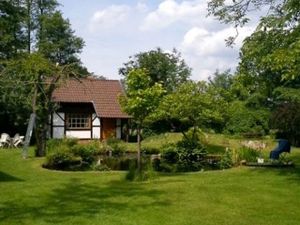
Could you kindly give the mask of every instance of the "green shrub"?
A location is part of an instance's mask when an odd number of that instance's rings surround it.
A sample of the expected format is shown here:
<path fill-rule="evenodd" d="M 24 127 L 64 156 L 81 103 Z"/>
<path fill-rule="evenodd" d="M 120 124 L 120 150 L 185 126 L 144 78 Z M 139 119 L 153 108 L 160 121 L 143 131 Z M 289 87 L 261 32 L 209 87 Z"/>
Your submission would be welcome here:
<path fill-rule="evenodd" d="M 62 138 L 62 143 L 68 146 L 68 147 L 72 147 L 76 145 L 77 143 L 78 145 L 78 139 L 74 138 L 64 138 L 63 140 Z"/>
<path fill-rule="evenodd" d="M 161 159 L 154 159 L 152 162 L 153 169 L 157 171 L 166 172 L 176 172 L 176 168 L 179 158 L 178 151 L 177 153 L 177 148 L 175 144 L 171 144 L 163 146 L 162 150 Z"/>
<path fill-rule="evenodd" d="M 210 144 L 206 145 L 206 147 L 208 154 L 223 154 L 225 151 L 226 147 L 219 145 Z M 229 145 L 228 143 L 227 145 Z"/>
<path fill-rule="evenodd" d="M 46 144 L 46 148 L 47 154 L 52 152 L 56 150 L 62 143 L 62 139 L 50 139 L 48 140 L 47 140 Z"/>
<path fill-rule="evenodd" d="M 115 138 L 109 138 L 106 142 L 106 143 L 110 148 L 111 152 L 112 150 L 113 155 L 119 155 L 119 156 L 125 153 L 126 152 L 126 148 L 125 145 L 124 145 L 122 140 Z"/>
<path fill-rule="evenodd" d="M 170 164 L 176 164 L 178 162 L 179 158 L 179 156 L 176 145 L 175 144 L 171 144 L 169 145 L 163 146 L 163 150 L 161 158 L 162 158 L 162 162 Z"/>
<path fill-rule="evenodd" d="M 93 170 L 100 171 L 110 171 L 110 169 L 107 165 L 103 164 L 96 164 L 95 166 L 94 164 Z"/>
<path fill-rule="evenodd" d="M 87 144 L 77 144 L 77 139 L 65 139 L 57 140 L 59 139 L 48 140 L 48 145 L 49 149 L 44 166 L 48 168 L 62 170 L 82 170 L 91 168 L 93 164 L 98 159 L 100 154 L 104 153 L 106 149 L 103 144 L 98 141 L 93 141 Z"/>
<path fill-rule="evenodd" d="M 156 158 L 152 160 L 152 166 L 155 171 L 160 171 L 160 166 L 161 168 L 160 163 L 161 165 L 161 160 L 157 158 Z"/>
<path fill-rule="evenodd" d="M 102 159 L 102 164 L 104 164 L 109 168 L 112 170 L 129 170 L 129 168 L 131 163 L 136 163 L 136 158 L 123 157 L 119 157 L 120 156 L 116 157 L 106 157 Z"/>
<path fill-rule="evenodd" d="M 174 171 L 179 172 L 196 171 L 200 170 L 204 167 L 206 163 L 205 159 L 207 154 L 205 147 L 200 143 L 200 139 L 196 131 L 193 130 L 192 132 L 189 131 L 183 138 L 181 141 L 176 144 L 165 146 L 163 148 L 161 159 L 159 166 L 160 171 L 168 172 L 172 172 Z"/>
<path fill-rule="evenodd" d="M 228 149 L 227 148 L 225 152 L 221 157 L 221 161 L 220 159 L 219 165 L 220 169 L 228 169 L 232 167 L 234 163 L 233 162 L 233 154 L 232 150 Z"/>
<path fill-rule="evenodd" d="M 220 169 L 220 162 L 223 156 L 224 155 L 208 155 L 205 159 L 205 168 L 209 170 L 213 170 Z"/>
<path fill-rule="evenodd" d="M 110 169 L 115 170 L 128 170 L 130 162 L 137 160 L 131 157 L 120 156 L 120 152 L 125 152 L 118 146 L 122 146 L 120 141 L 115 139 L 111 139 L 106 143 L 102 143 L 98 141 L 92 141 L 86 144 L 77 144 L 73 141 L 62 140 L 58 140 L 50 141 L 49 145 L 52 149 L 47 155 L 46 161 L 44 166 L 48 168 L 62 170 L 83 170 L 92 169 L 102 171 Z M 115 152 L 117 148 L 118 154 L 114 152 L 114 157 L 109 157 L 105 156 L 108 151 L 112 149 L 108 144 L 115 147 Z M 102 156 L 102 161 L 101 166 L 96 163 Z"/>
<path fill-rule="evenodd" d="M 67 147 L 63 146 L 64 147 L 60 147 L 56 152 L 53 152 L 47 155 L 45 164 L 43 166 L 50 169 L 65 170 L 72 170 L 72 168 L 80 166 L 82 164 L 82 160 L 81 157 L 76 157 Z"/>
<path fill-rule="evenodd" d="M 47 154 L 53 152 L 57 151 L 61 146 L 65 146 L 70 148 L 74 146 L 78 143 L 78 139 L 70 138 L 66 138 L 62 139 L 51 139 L 47 140 L 46 147 Z"/>
<path fill-rule="evenodd" d="M 102 159 L 102 164 L 106 165 L 106 166 L 112 170 L 121 170 L 120 167 L 120 159 L 113 157 L 106 157 Z"/>
<path fill-rule="evenodd" d="M 85 144 L 78 144 L 74 146 L 71 148 L 71 152 L 76 156 L 77 156 L 81 157 L 83 162 L 89 164 L 87 165 L 91 165 L 98 157 L 102 152 L 103 154 L 103 148 L 101 143 L 99 142 L 94 142 L 96 141 Z"/>
<path fill-rule="evenodd" d="M 179 158 L 178 157 L 177 167 L 177 171 L 183 172 L 188 171 L 197 171 L 201 169 L 205 166 L 205 158 L 207 154 L 206 148 L 204 146 L 201 142 L 202 132 L 198 129 L 191 128 L 186 134 L 181 141 L 177 143 L 177 151 Z"/>
<path fill-rule="evenodd" d="M 141 149 L 141 151 L 145 154 L 159 154 L 160 152 L 160 150 L 158 148 L 146 146 L 143 146 Z"/>
<path fill-rule="evenodd" d="M 204 147 L 200 148 L 190 149 L 178 148 L 179 159 L 177 165 L 177 171 L 182 172 L 192 171 L 196 171 L 200 170 L 204 167 L 206 162 L 205 159 L 205 158 L 207 154 L 206 149 Z"/>
<path fill-rule="evenodd" d="M 233 134 L 242 134 L 251 137 L 261 136 L 267 134 L 269 131 L 269 120 L 270 114 L 267 110 L 263 109 L 255 109 L 247 107 L 244 102 L 239 101 L 235 101 L 229 106 L 228 113 L 228 119 L 226 123 L 226 132 Z"/>
<path fill-rule="evenodd" d="M 144 128 L 142 131 L 142 138 L 144 139 L 157 135 L 157 133 L 153 130 L 149 128 Z"/>
<path fill-rule="evenodd" d="M 243 160 L 247 161 L 248 162 L 254 162 L 256 161 L 259 156 L 260 158 L 261 152 L 258 150 L 257 150 L 245 147 L 241 147 L 243 148 L 238 149 L 237 154 L 237 161 L 239 162 Z"/>
<path fill-rule="evenodd" d="M 153 169 L 157 171 L 169 173 L 172 173 L 177 171 L 177 164 L 166 163 L 166 162 L 159 160 L 155 160 L 153 163 Z"/>

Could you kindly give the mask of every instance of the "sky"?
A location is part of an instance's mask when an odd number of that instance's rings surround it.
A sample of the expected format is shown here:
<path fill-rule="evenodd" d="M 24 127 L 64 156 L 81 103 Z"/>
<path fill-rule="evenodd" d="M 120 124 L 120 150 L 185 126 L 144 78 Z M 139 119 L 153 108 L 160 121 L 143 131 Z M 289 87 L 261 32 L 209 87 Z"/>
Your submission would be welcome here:
<path fill-rule="evenodd" d="M 64 15 L 64 17 L 69 19 L 75 34 L 83 38 L 85 42 L 85 46 L 80 56 L 83 63 L 89 70 L 97 75 L 101 75 L 111 79 L 120 79 L 121 77 L 118 73 L 118 69 L 122 67 L 124 63 L 128 61 L 130 56 L 161 47 L 164 51 L 169 52 L 175 47 L 181 54 L 188 66 L 192 68 L 192 74 L 191 78 L 194 80 L 205 80 L 217 70 L 222 71 L 229 69 L 234 70 L 238 63 L 239 49 L 242 45 L 243 39 L 249 35 L 254 31 L 257 20 L 246 26 L 240 29 L 238 38 L 233 48 L 226 47 L 224 40 L 230 36 L 235 34 L 235 30 L 228 25 L 221 24 L 219 21 L 211 17 L 207 17 L 207 0 L 201 0 L 92 0 L 81 1 L 70 0 L 59 0 L 60 8 Z"/>

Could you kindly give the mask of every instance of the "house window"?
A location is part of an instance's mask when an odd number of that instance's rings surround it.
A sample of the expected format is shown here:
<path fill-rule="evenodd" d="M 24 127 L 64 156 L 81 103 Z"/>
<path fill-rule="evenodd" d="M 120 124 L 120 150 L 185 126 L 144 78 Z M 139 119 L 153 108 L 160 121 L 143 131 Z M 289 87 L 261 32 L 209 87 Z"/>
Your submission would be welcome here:
<path fill-rule="evenodd" d="M 91 127 L 91 116 L 88 114 L 82 114 L 84 113 L 79 114 L 79 113 L 73 114 L 67 114 L 67 129 L 90 129 Z"/>

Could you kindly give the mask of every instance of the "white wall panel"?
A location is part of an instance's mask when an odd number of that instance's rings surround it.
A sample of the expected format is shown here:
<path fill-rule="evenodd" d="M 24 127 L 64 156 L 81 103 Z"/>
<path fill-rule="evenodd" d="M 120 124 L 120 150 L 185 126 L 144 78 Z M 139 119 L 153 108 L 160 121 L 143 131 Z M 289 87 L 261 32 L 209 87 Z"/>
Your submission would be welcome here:
<path fill-rule="evenodd" d="M 59 139 L 64 138 L 64 127 L 53 127 L 53 138 L 55 138 Z"/>
<path fill-rule="evenodd" d="M 64 124 L 65 114 L 63 113 L 53 113 L 53 125 L 56 126 L 64 126 Z"/>
<path fill-rule="evenodd" d="M 100 127 L 93 127 L 93 139 L 100 139 Z"/>
<path fill-rule="evenodd" d="M 92 114 L 94 115 L 91 117 L 96 119 L 93 121 L 93 126 L 100 126 L 100 120 L 97 116 L 97 118 L 94 117 L 96 117 L 96 114 Z"/>
<path fill-rule="evenodd" d="M 74 138 L 85 139 L 90 139 L 91 137 L 91 131 L 87 131 L 75 130 L 70 130 L 66 131 L 66 137 Z"/>

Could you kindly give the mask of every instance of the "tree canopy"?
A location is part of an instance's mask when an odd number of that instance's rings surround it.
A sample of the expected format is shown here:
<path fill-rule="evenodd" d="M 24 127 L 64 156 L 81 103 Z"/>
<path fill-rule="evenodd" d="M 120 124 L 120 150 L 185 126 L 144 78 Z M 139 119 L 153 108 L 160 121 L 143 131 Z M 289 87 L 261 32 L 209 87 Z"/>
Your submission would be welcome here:
<path fill-rule="evenodd" d="M 0 35 L 1 39 L 0 44 L 0 60 L 7 59 L 14 57 L 18 52 L 24 50 L 26 45 L 25 38 L 25 34 L 22 28 L 24 20 L 25 13 L 24 9 L 20 9 L 17 5 L 10 3 L 13 1 L 0 1 Z"/>
<path fill-rule="evenodd" d="M 171 92 L 175 90 L 177 86 L 188 80 L 191 74 L 191 68 L 189 68 L 185 62 L 181 57 L 181 55 L 175 48 L 171 53 L 163 52 L 162 48 L 158 48 L 147 52 L 142 52 L 130 57 L 128 62 L 124 63 L 124 67 L 119 69 L 119 74 L 126 78 L 132 69 L 137 69 L 137 68 L 146 70 L 149 75 L 151 79 L 151 83 L 153 84 L 157 82 L 161 83 L 165 89 L 169 92 Z"/>
<path fill-rule="evenodd" d="M 176 92 L 166 95 L 162 100 L 155 115 L 157 118 L 161 118 L 170 121 L 173 119 L 177 119 L 183 123 L 188 123 L 192 126 L 201 128 L 206 127 L 212 123 L 222 121 L 223 117 L 221 112 L 225 106 L 225 102 L 215 94 L 214 90 L 210 89 L 205 82 L 195 82 L 191 81 L 183 84 L 178 88 Z"/>
<path fill-rule="evenodd" d="M 267 13 L 261 17 L 260 21 L 256 29 L 252 35 L 244 40 L 240 53 L 240 60 L 238 68 L 232 84 L 231 89 L 239 101 L 230 103 L 231 107 L 231 115 L 235 115 L 236 120 L 232 117 L 229 118 L 227 128 L 232 130 L 237 128 L 237 124 L 244 124 L 244 127 L 256 127 L 253 125 L 249 126 L 246 124 L 259 124 L 265 131 L 267 127 L 265 122 L 269 117 L 267 111 L 273 112 L 271 116 L 271 127 L 287 133 L 290 140 L 297 144 L 295 141 L 298 137 L 298 133 L 293 124 L 296 120 L 290 119 L 296 117 L 289 115 L 295 115 L 295 109 L 299 101 L 300 75 L 299 61 L 300 57 L 299 52 L 300 45 L 299 38 L 300 27 L 299 23 L 300 15 L 299 16 L 300 2 L 297 0 L 266 0 L 262 1 L 252 0 L 238 0 L 234 1 L 216 0 L 209 0 L 208 7 L 209 14 L 214 16 L 224 23 L 230 24 L 237 28 L 244 26 L 249 22 L 251 12 L 261 10 Z M 235 37 L 231 37 L 227 40 L 229 45 L 234 43 Z M 284 115 L 285 119 L 280 119 L 280 115 Z"/>
<path fill-rule="evenodd" d="M 82 75 L 87 75 L 87 71 L 82 65 L 78 56 L 84 45 L 84 41 L 75 35 L 68 20 L 63 18 L 62 14 L 57 8 L 59 4 L 56 0 L 12 0 L 10 1 L 1 1 L 0 10 L 1 15 L 0 20 L 1 35 L 0 50 L 0 59 L 9 59 L 25 52 L 29 53 L 38 52 L 51 61 L 56 64 L 64 65 L 72 63 L 74 67 L 81 72 L 86 72 Z"/>
<path fill-rule="evenodd" d="M 59 3 L 55 0 L 11 0 L 11 1 L 0 1 L 0 26 L 1 30 L 0 43 L 0 93 L 2 97 L 0 100 L 4 116 L 9 122 L 13 121 L 15 126 L 19 127 L 27 123 L 30 112 L 37 114 L 36 133 L 36 138 L 38 150 L 37 155 L 41 156 L 45 154 L 45 143 L 47 130 L 48 116 L 53 107 L 51 101 L 51 97 L 55 87 L 59 84 L 59 81 L 65 77 L 81 72 L 84 77 L 89 73 L 82 65 L 78 56 L 84 45 L 83 40 L 75 35 L 68 20 L 63 18 L 62 14 L 57 8 Z M 7 123 L 4 127 L 8 128 Z"/>
<path fill-rule="evenodd" d="M 223 23 L 232 24 L 235 28 L 242 27 L 250 21 L 250 16 L 251 12 L 256 11 L 263 10 L 268 13 L 262 16 L 260 26 L 258 26 L 257 31 L 262 30 L 266 32 L 271 31 L 279 31 L 287 35 L 291 35 L 296 28 L 299 27 L 299 21 L 300 17 L 299 13 L 300 7 L 300 2 L 297 0 L 237 0 L 233 1 L 219 0 L 210 0 L 208 3 L 208 14 L 214 16 Z M 235 37 L 233 36 L 228 38 L 227 43 L 230 45 L 234 43 Z"/>

